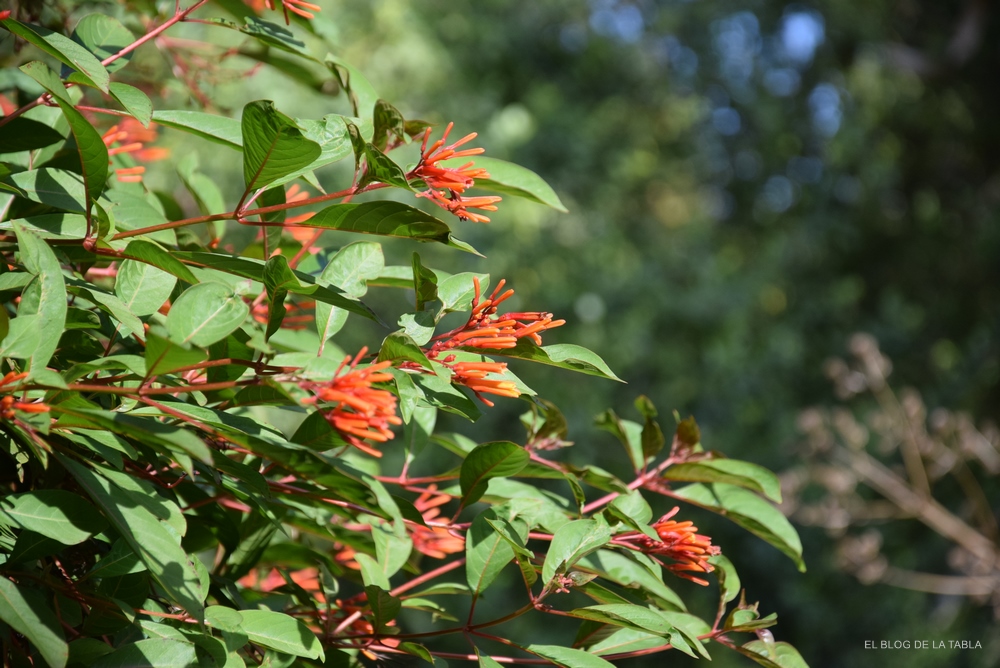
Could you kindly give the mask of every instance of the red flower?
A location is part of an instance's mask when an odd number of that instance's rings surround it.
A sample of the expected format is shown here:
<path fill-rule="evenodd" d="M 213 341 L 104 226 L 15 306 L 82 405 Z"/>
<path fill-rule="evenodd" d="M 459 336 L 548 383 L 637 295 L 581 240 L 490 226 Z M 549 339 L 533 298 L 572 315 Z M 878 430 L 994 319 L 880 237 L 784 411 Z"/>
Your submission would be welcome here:
<path fill-rule="evenodd" d="M 707 562 L 707 557 L 721 554 L 720 548 L 711 544 L 711 538 L 697 533 L 698 530 L 691 521 L 677 522 L 670 519 L 680 510 L 675 507 L 651 526 L 658 535 L 659 541 L 637 531 L 623 533 L 614 537 L 613 543 L 657 557 L 667 557 L 677 563 L 662 564 L 677 575 L 702 585 L 708 585 L 707 581 L 688 574 L 688 571 L 710 573 L 715 568 Z"/>
<path fill-rule="evenodd" d="M 444 132 L 442 138 L 433 143 L 428 150 L 427 144 L 431 133 L 431 128 L 426 128 L 421 148 L 421 159 L 409 176 L 422 180 L 429 189 L 416 195 L 426 198 L 464 220 L 486 223 L 490 222 L 489 218 L 480 214 L 469 212 L 470 207 L 487 211 L 497 211 L 495 204 L 502 199 L 496 196 L 463 197 L 463 193 L 474 185 L 476 178 L 490 178 L 486 169 L 475 168 L 472 161 L 456 168 L 441 166 L 441 161 L 481 154 L 485 150 L 481 148 L 456 149 L 476 137 L 477 133 L 471 133 L 448 146 L 444 145 L 454 123 L 449 123 Z"/>
<path fill-rule="evenodd" d="M 461 552 L 465 549 L 464 537 L 453 535 L 447 528 L 440 526 L 429 527 L 416 524 L 411 526 L 411 532 L 414 548 L 423 554 L 436 559 L 443 559 L 449 554 Z M 420 511 L 425 522 L 432 522 L 440 516 L 441 512 L 439 506 L 446 504 L 451 500 L 451 496 L 437 492 L 437 487 L 433 484 L 413 502 L 416 509 Z"/>
<path fill-rule="evenodd" d="M 372 388 L 370 384 L 394 380 L 392 375 L 383 371 L 392 365 L 390 361 L 380 362 L 358 370 L 357 365 L 368 350 L 365 346 L 352 361 L 348 355 L 341 364 L 332 380 L 325 384 L 303 383 L 302 386 L 316 392 L 316 396 L 306 399 L 305 403 L 323 402 L 333 404 L 332 408 L 322 409 L 325 418 L 350 444 L 375 457 L 381 457 L 381 453 L 363 441 L 385 442 L 395 437 L 389 426 L 403 424 L 396 414 L 396 397 L 389 391 Z M 349 364 L 349 371 L 341 376 L 341 371 Z"/>
<path fill-rule="evenodd" d="M 169 154 L 169 149 L 156 147 L 152 148 L 145 148 L 144 144 L 156 141 L 157 133 L 154 127 L 146 128 L 134 118 L 128 118 L 113 126 L 101 137 L 108 148 L 109 157 L 120 154 L 131 154 L 134 159 L 141 162 L 151 162 L 165 159 Z M 141 182 L 145 167 L 140 165 L 138 166 L 115 169 L 119 182 Z"/>
<path fill-rule="evenodd" d="M 305 10 L 317 11 L 321 11 L 321 7 L 315 4 L 307 2 L 303 0 L 280 0 L 287 25 L 290 19 L 288 15 L 289 11 L 307 19 L 313 19 L 315 15 Z M 252 8 L 259 11 L 261 8 L 261 4 L 260 0 L 243 0 Z M 274 0 L 264 0 L 263 4 L 269 9 L 274 10 Z"/>
<path fill-rule="evenodd" d="M 29 413 L 46 413 L 50 411 L 50 407 L 43 403 L 39 402 L 27 402 L 19 401 L 11 394 L 7 394 L 0 398 L 0 416 L 8 420 L 14 419 L 16 415 L 15 411 L 21 411 Z M 29 374 L 25 372 L 12 372 L 8 373 L 0 379 L 0 388 L 20 381 L 27 377 Z"/>
<path fill-rule="evenodd" d="M 459 362 L 449 365 L 453 373 L 452 382 L 463 384 L 471 389 L 479 399 L 489 406 L 494 406 L 493 402 L 483 397 L 481 393 L 486 393 L 515 398 L 520 397 L 520 392 L 513 381 L 506 381 L 486 378 L 487 374 L 502 374 L 507 368 L 507 363 L 485 362 Z"/>

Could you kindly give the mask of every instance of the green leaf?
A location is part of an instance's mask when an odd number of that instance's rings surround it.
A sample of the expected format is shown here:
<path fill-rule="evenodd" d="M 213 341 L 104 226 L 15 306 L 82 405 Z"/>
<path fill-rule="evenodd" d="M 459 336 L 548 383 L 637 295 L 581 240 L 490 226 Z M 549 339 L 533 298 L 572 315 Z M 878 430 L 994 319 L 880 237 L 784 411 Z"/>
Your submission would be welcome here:
<path fill-rule="evenodd" d="M 800 571 L 805 572 L 805 564 L 802 558 L 802 547 L 798 534 L 782 513 L 770 503 L 751 491 L 732 485 L 721 483 L 714 483 L 711 487 L 701 484 L 692 484 L 675 491 L 675 496 L 712 511 L 719 513 L 766 541 L 791 558 L 796 564 Z"/>
<path fill-rule="evenodd" d="M 437 289 L 437 278 L 433 271 L 423 265 L 421 261 L 418 253 L 414 252 L 412 256 L 413 282 L 415 297 L 415 310 L 418 312 L 426 310 L 428 306 L 433 306 L 434 302 L 438 302 Z"/>
<path fill-rule="evenodd" d="M 393 596 L 383 589 L 375 585 L 369 585 L 365 587 L 367 599 L 369 605 L 374 619 L 374 626 L 376 630 L 384 628 L 386 624 L 396 618 L 401 608 L 401 602 L 397 597 Z"/>
<path fill-rule="evenodd" d="M 330 54 L 326 55 L 324 62 L 337 78 L 341 86 L 347 91 L 355 116 L 362 118 L 368 118 L 373 115 L 374 105 L 379 97 L 368 80 L 354 67 Z"/>
<path fill-rule="evenodd" d="M 0 501 L 0 508 L 15 522 L 24 529 L 39 533 L 66 545 L 75 545 L 103 530 L 106 524 L 93 506 L 79 496 L 68 491 L 53 489 L 43 489 L 37 491 L 9 496 Z"/>
<path fill-rule="evenodd" d="M 437 297 L 442 303 L 442 313 L 457 311 L 465 312 L 471 310 L 471 302 L 475 295 L 473 277 L 479 277 L 481 291 L 485 293 L 489 285 L 489 274 L 477 274 L 469 272 L 463 272 L 449 277 L 440 281 L 437 287 Z"/>
<path fill-rule="evenodd" d="M 146 565 L 151 575 L 170 597 L 190 614 L 200 620 L 203 615 L 203 602 L 207 592 L 202 587 L 201 580 L 192 560 L 196 558 L 188 555 L 180 545 L 179 535 L 167 528 L 145 507 L 123 502 L 122 490 L 100 474 L 62 455 L 57 455 L 63 465 L 101 509 L 104 515 Z"/>
<path fill-rule="evenodd" d="M 153 108 L 151 100 L 143 91 L 133 86 L 118 82 L 111 82 L 110 91 L 113 97 L 137 120 L 145 127 L 148 127 L 152 119 Z"/>
<path fill-rule="evenodd" d="M 158 110 L 153 113 L 152 119 L 155 123 L 184 131 L 237 150 L 242 150 L 243 141 L 242 136 L 242 127 L 240 121 L 224 116 L 195 111 L 179 110 Z"/>
<path fill-rule="evenodd" d="M 373 113 L 374 126 L 373 139 L 374 146 L 381 151 L 385 151 L 390 137 L 394 137 L 397 141 L 404 141 L 408 138 L 405 132 L 405 122 L 401 113 L 393 106 L 384 100 L 380 99 L 375 102 Z"/>
<path fill-rule="evenodd" d="M 130 242 L 121 253 L 123 257 L 153 265 L 155 267 L 175 276 L 185 282 L 193 284 L 198 283 L 198 280 L 184 264 L 176 258 L 165 248 L 153 242 L 141 238 Z"/>
<path fill-rule="evenodd" d="M 16 223 L 14 227 L 19 243 L 21 260 L 27 270 L 37 277 L 22 294 L 22 303 L 18 310 L 19 315 L 37 315 L 46 326 L 36 331 L 37 342 L 30 356 L 31 369 L 44 369 L 56 350 L 65 324 L 67 311 L 67 293 L 60 263 L 51 248 L 37 233 L 30 231 Z M 29 310 L 26 303 L 28 294 L 34 297 L 34 308 Z"/>
<path fill-rule="evenodd" d="M 423 351 L 409 336 L 401 332 L 394 332 L 384 339 L 377 358 L 378 362 L 389 360 L 393 361 L 402 360 L 413 362 L 430 370 L 434 369 Z"/>
<path fill-rule="evenodd" d="M 557 575 L 564 573 L 580 559 L 588 554 L 606 546 L 612 536 L 610 528 L 600 515 L 597 519 L 587 519 L 571 521 L 559 528 L 554 535 L 543 565 L 542 574 L 543 582 L 548 583 Z"/>
<path fill-rule="evenodd" d="M 321 150 L 320 155 L 309 164 L 282 177 L 273 182 L 275 186 L 287 183 L 301 177 L 305 177 L 315 170 L 338 161 L 352 154 L 352 149 L 346 125 L 348 121 L 345 117 L 335 114 L 330 114 L 319 120 L 305 119 L 296 119 L 296 123 L 302 131 L 303 136 L 319 145 Z"/>
<path fill-rule="evenodd" d="M 0 577 L 0 620 L 25 637 L 34 645 L 51 668 L 63 668 L 67 662 L 69 650 L 60 627 L 59 620 L 56 615 L 38 593 L 19 586 L 4 577 Z"/>
<path fill-rule="evenodd" d="M 250 16 L 245 17 L 246 24 L 239 28 L 240 32 L 254 37 L 263 43 L 302 57 L 319 62 L 307 50 L 304 42 L 297 40 L 292 32 L 286 27 Z"/>
<path fill-rule="evenodd" d="M 479 254 L 471 246 L 453 237 L 450 228 L 444 223 L 420 210 L 398 202 L 384 200 L 380 201 L 360 203 L 336 204 L 321 210 L 314 217 L 297 224 L 300 226 L 339 230 L 343 231 L 400 238 L 426 242 L 435 241 L 468 252 Z"/>
<path fill-rule="evenodd" d="M 79 174 L 61 169 L 39 168 L 41 169 L 13 173 L 6 176 L 0 182 L 13 188 L 14 192 L 20 197 L 56 208 L 83 214 L 87 209 L 87 193 L 83 179 Z"/>
<path fill-rule="evenodd" d="M 595 353 L 581 346 L 570 344 L 557 344 L 541 347 L 536 345 L 526 337 L 519 339 L 516 347 L 507 349 L 489 350 L 490 354 L 511 357 L 540 363 L 604 378 L 624 382 L 614 374 L 604 361 Z M 483 352 L 480 348 L 473 352 Z"/>
<path fill-rule="evenodd" d="M 808 668 L 806 662 L 793 646 L 784 642 L 773 642 L 769 643 L 761 640 L 753 640 L 740 647 L 734 647 L 738 652 L 752 659 L 767 668 Z"/>
<path fill-rule="evenodd" d="M 0 21 L 2 26 L 84 76 L 85 80 L 105 93 L 109 91 L 109 79 L 108 72 L 97 58 L 86 49 L 63 35 L 41 26 L 20 23 L 11 19 Z"/>
<path fill-rule="evenodd" d="M 587 650 L 596 655 L 618 654 L 640 650 L 662 647 L 665 643 L 663 637 L 654 635 L 644 632 L 637 631 L 630 628 L 619 628 L 609 635 L 603 637 L 597 642 L 588 646 Z"/>
<path fill-rule="evenodd" d="M 322 286 L 313 276 L 291 269 L 291 273 L 297 280 L 293 281 L 279 268 L 282 274 L 282 287 L 293 293 L 311 296 L 315 300 L 334 305 L 373 320 L 378 319 L 364 304 L 346 297 L 335 289 Z M 194 265 L 199 265 L 221 272 L 238 276 L 263 283 L 265 263 L 260 261 L 217 253 L 193 252 L 172 252 L 174 257 Z"/>
<path fill-rule="evenodd" d="M 244 153 L 243 169 L 247 192 L 264 187 L 285 176 L 310 165 L 322 153 L 319 145 L 304 137 L 292 119 L 277 111 L 271 101 L 254 101 L 244 107 L 241 123 Z"/>
<path fill-rule="evenodd" d="M 613 410 L 609 409 L 595 418 L 595 426 L 616 436 L 624 447 L 629 457 L 633 467 L 637 471 L 643 468 L 645 461 L 641 447 L 641 427 L 636 423 L 626 420 L 622 420 Z"/>
<path fill-rule="evenodd" d="M 13 119 L 0 127 L 0 152 L 9 153 L 40 149 L 66 139 L 62 134 L 49 126 L 38 121 L 21 116 Z"/>
<path fill-rule="evenodd" d="M 692 482 L 719 482 L 746 488 L 761 494 L 777 503 L 781 502 L 780 482 L 775 474 L 763 467 L 747 462 L 723 458 L 713 458 L 677 464 L 668 468 L 663 474 L 664 479 Z"/>
<path fill-rule="evenodd" d="M 648 526 L 652 518 L 652 510 L 639 490 L 632 490 L 627 494 L 622 494 L 612 500 L 608 507 L 618 518 L 625 518 L 632 524 L 634 529 L 650 531 Z"/>
<path fill-rule="evenodd" d="M 195 644 L 168 638 L 153 638 L 125 644 L 113 652 L 102 657 L 93 664 L 93 668 L 189 668 L 199 665 Z"/>
<path fill-rule="evenodd" d="M 221 212 L 225 210 L 225 200 L 219 187 L 212 178 L 198 170 L 199 160 L 197 152 L 190 152 L 176 163 L 177 172 L 185 186 L 196 202 L 201 213 L 207 215 Z"/>
<path fill-rule="evenodd" d="M 319 640 L 306 625 L 292 617 L 284 614 L 267 610 L 241 610 L 240 613 L 243 617 L 242 630 L 248 637 L 250 641 L 278 651 L 312 659 L 324 660 L 324 652 Z"/>
<path fill-rule="evenodd" d="M 499 477 L 507 477 L 515 475 L 525 467 L 530 459 L 530 454 L 523 448 L 506 440 L 481 444 L 468 454 L 461 467 L 460 482 L 463 495 L 462 504 L 466 506 L 479 500 L 486 491 L 488 480 Z"/>
<path fill-rule="evenodd" d="M 741 589 L 741 582 L 737 572 L 731 561 L 722 554 L 709 557 L 707 561 L 714 566 L 720 589 L 720 595 L 724 602 L 729 602 L 735 599 Z"/>
<path fill-rule="evenodd" d="M 59 97 L 54 97 L 56 101 L 70 125 L 70 129 L 74 137 L 83 173 L 84 188 L 89 201 L 96 201 L 103 191 L 107 182 L 109 173 L 109 153 L 101 135 L 82 114 L 73 107 L 71 103 Z"/>
<path fill-rule="evenodd" d="M 146 377 L 150 378 L 204 362 L 208 357 L 208 353 L 200 348 L 186 347 L 152 333 L 148 333 L 145 353 Z"/>
<path fill-rule="evenodd" d="M 641 447 L 644 459 L 648 461 L 656 456 L 662 449 L 665 443 L 665 438 L 661 428 L 656 420 L 657 414 L 656 408 L 647 397 L 640 395 L 635 402 L 636 407 L 645 418 L 641 436 Z"/>
<path fill-rule="evenodd" d="M 364 140 L 358 127 L 351 122 L 347 122 L 347 129 L 354 149 L 356 160 L 359 166 L 363 157 L 365 169 L 358 182 L 358 186 L 363 186 L 373 182 L 379 182 L 405 189 L 412 190 L 402 169 L 390 158 L 373 144 Z"/>
<path fill-rule="evenodd" d="M 489 587 L 506 565 L 514 559 L 515 554 L 513 546 L 494 529 L 489 520 L 496 522 L 502 519 L 493 508 L 489 508 L 474 519 L 466 535 L 466 570 L 467 580 L 473 594 L 477 595 Z M 516 520 L 510 524 L 523 542 L 527 538 L 528 530 L 527 524 L 520 520 Z"/>
<path fill-rule="evenodd" d="M 411 378 L 422 392 L 427 403 L 446 411 L 460 415 L 473 422 L 477 420 L 482 414 L 479 408 L 466 393 L 456 387 L 447 379 L 439 375 L 431 375 L 430 374 L 412 374 Z"/>
<path fill-rule="evenodd" d="M 205 618 L 206 624 L 212 627 L 223 631 L 234 632 L 240 632 L 243 621 L 243 616 L 237 610 L 223 606 L 216 605 L 205 608 Z"/>
<path fill-rule="evenodd" d="M 223 339 L 242 325 L 250 311 L 249 306 L 227 286 L 220 283 L 205 282 L 188 288 L 172 305 L 166 323 L 171 339 L 178 343 L 206 346 Z"/>
<path fill-rule="evenodd" d="M 170 296 L 177 281 L 176 277 L 150 264 L 133 260 L 125 260 L 119 265 L 115 286 L 116 295 L 136 316 L 147 316 L 157 312 Z"/>
<path fill-rule="evenodd" d="M 72 35 L 73 39 L 84 47 L 102 61 L 114 55 L 135 41 L 134 35 L 115 18 L 101 13 L 93 13 L 85 16 L 79 21 Z M 130 52 L 106 65 L 107 72 L 114 72 L 127 65 L 134 52 Z"/>
<path fill-rule="evenodd" d="M 637 587 L 662 601 L 661 606 L 671 606 L 680 611 L 685 611 L 685 605 L 678 595 L 663 582 L 661 569 L 658 564 L 650 561 L 646 566 L 636 560 L 618 552 L 609 550 L 599 550 L 596 557 L 600 570 L 604 572 L 609 580 L 626 587 Z"/>
<path fill-rule="evenodd" d="M 583 619 L 588 619 L 599 622 L 629 628 L 659 635 L 669 635 L 673 628 L 658 612 L 642 606 L 631 604 L 603 604 L 572 610 L 568 614 Z"/>
<path fill-rule="evenodd" d="M 524 648 L 528 651 L 566 668 L 613 668 L 613 664 L 597 656 L 586 651 L 554 645 L 532 645 Z"/>
<path fill-rule="evenodd" d="M 474 159 L 475 167 L 486 169 L 490 177 L 476 179 L 475 187 L 523 198 L 546 205 L 566 214 L 567 210 L 551 187 L 539 176 L 534 172 L 516 164 L 493 158 L 478 156 Z M 465 158 L 442 161 L 445 166 L 458 167 L 468 162 Z"/>
<path fill-rule="evenodd" d="M 403 525 L 398 523 L 396 527 L 386 522 L 377 522 L 372 524 L 372 537 L 375 543 L 377 560 L 382 571 L 387 579 L 396 574 L 405 564 L 411 553 L 413 544 Z"/>
<path fill-rule="evenodd" d="M 319 277 L 320 281 L 339 287 L 348 297 L 359 298 L 367 292 L 367 281 L 378 277 L 385 265 L 381 245 L 375 242 L 358 241 L 341 248 L 330 261 Z M 325 341 L 338 332 L 346 321 L 347 311 L 324 303 L 317 303 L 315 311 L 316 327 L 321 341 Z"/>

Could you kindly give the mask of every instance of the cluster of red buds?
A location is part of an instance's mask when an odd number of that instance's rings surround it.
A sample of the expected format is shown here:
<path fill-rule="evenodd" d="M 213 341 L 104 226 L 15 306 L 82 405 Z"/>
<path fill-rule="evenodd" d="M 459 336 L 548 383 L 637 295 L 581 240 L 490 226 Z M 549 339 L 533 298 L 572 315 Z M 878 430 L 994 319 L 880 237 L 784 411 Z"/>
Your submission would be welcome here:
<path fill-rule="evenodd" d="M 303 403 L 322 403 L 328 405 L 320 409 L 331 426 L 349 443 L 366 453 L 379 458 L 382 454 L 364 441 L 385 442 L 395 437 L 389 425 L 399 425 L 403 423 L 396 413 L 396 396 L 389 391 L 373 388 L 371 384 L 392 381 L 393 377 L 384 370 L 391 366 L 391 361 L 378 362 L 363 368 L 357 368 L 358 363 L 368 353 L 365 346 L 352 360 L 350 356 L 346 356 L 330 381 L 323 384 L 304 382 L 299 385 L 314 392 L 315 396 L 305 399 Z M 345 367 L 349 370 L 342 374 Z"/>
<path fill-rule="evenodd" d="M 692 576 L 688 572 L 709 573 L 715 569 L 706 559 L 711 556 L 721 554 L 720 547 L 711 544 L 711 538 L 697 533 L 698 529 L 691 521 L 677 522 L 670 519 L 679 511 L 679 507 L 675 507 L 651 526 L 660 540 L 654 539 L 644 533 L 633 531 L 617 535 L 612 539 L 614 544 L 645 553 L 654 557 L 667 557 L 675 562 L 662 565 L 680 577 L 690 580 L 698 584 L 708 586 L 708 581 Z"/>
<path fill-rule="evenodd" d="M 108 129 L 102 137 L 105 144 L 108 148 L 109 158 L 121 154 L 129 154 L 138 162 L 151 162 L 165 159 L 169 154 L 169 150 L 165 148 L 146 148 L 145 144 L 155 141 L 158 135 L 154 127 L 146 128 L 138 121 L 132 118 L 128 118 Z M 114 170 L 119 181 L 124 183 L 141 182 L 145 169 L 141 164 L 137 166 L 121 168 Z"/>
<path fill-rule="evenodd" d="M 496 203 L 502 199 L 497 196 L 466 197 L 463 193 L 474 185 L 476 178 L 490 178 L 486 169 L 475 168 L 472 160 L 458 168 L 445 167 L 439 164 L 441 161 L 477 155 L 485 151 L 481 148 L 457 149 L 476 137 L 478 133 L 471 133 L 450 145 L 444 146 L 454 123 L 449 123 L 441 138 L 428 147 L 431 129 L 426 128 L 421 147 L 421 157 L 416 167 L 411 171 L 410 176 L 422 180 L 429 190 L 417 193 L 417 197 L 425 197 L 463 220 L 485 223 L 491 222 L 487 216 L 469 211 L 470 208 L 486 211 L 497 211 Z"/>
<path fill-rule="evenodd" d="M 15 411 L 22 411 L 28 413 L 46 413 L 50 411 L 50 407 L 44 403 L 38 402 L 29 402 L 19 401 L 11 394 L 5 394 L 0 400 L 0 414 L 4 419 L 11 420 L 15 418 Z M 9 385 L 19 382 L 29 375 L 25 372 L 12 372 L 6 374 L 0 381 L 0 388 L 4 388 Z"/>
<path fill-rule="evenodd" d="M 441 526 L 425 526 L 413 523 L 410 527 L 414 548 L 423 554 L 436 559 L 443 559 L 448 555 L 465 551 L 465 541 L 463 537 L 452 533 L 448 528 Z M 450 501 L 452 497 L 437 491 L 437 486 L 432 484 L 414 501 L 414 505 L 421 514 L 425 522 L 431 523 L 438 519 L 441 513 L 440 507 Z"/>

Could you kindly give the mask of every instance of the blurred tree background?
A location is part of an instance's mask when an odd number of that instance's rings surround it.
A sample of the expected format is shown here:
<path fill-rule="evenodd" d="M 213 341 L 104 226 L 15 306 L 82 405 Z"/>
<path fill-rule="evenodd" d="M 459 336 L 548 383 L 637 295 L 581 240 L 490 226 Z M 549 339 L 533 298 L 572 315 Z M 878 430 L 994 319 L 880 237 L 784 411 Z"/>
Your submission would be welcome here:
<path fill-rule="evenodd" d="M 511 308 L 552 311 L 569 322 L 548 340 L 583 344 L 601 354 L 627 385 L 514 366 L 530 385 L 561 408 L 571 422 L 572 456 L 624 475 L 624 457 L 611 436 L 593 428 L 593 417 L 608 406 L 633 419 L 632 399 L 646 393 L 660 409 L 697 417 L 706 447 L 782 471 L 805 455 L 795 423 L 804 408 L 836 401 L 823 361 L 843 353 L 852 332 L 870 332 L 895 364 L 892 382 L 917 387 L 928 405 L 966 410 L 980 422 L 1000 418 L 1000 130 L 1000 86 L 1000 12 L 988 1 L 848 0 L 799 4 L 773 0 L 317 0 L 323 7 L 312 26 L 409 118 L 456 124 L 456 137 L 475 130 L 488 155 L 527 165 L 551 183 L 571 212 L 567 215 L 508 197 L 489 226 L 458 225 L 458 235 L 486 253 L 488 260 L 450 255 L 440 266 L 506 277 L 517 292 Z M 697 524 L 724 546 L 739 568 L 750 600 L 779 615 L 776 638 L 794 643 L 813 667 L 990 666 L 1000 665 L 1000 640 L 992 610 L 964 599 L 862 584 L 836 567 L 833 543 L 821 529 L 801 528 L 809 572 L 801 575 L 780 553 L 722 521 L 698 515 Z M 347 109 L 276 68 L 262 67 L 241 87 L 231 86 L 223 70 L 199 81 L 213 105 L 238 110 L 247 99 L 272 98 L 283 111 L 302 117 Z M 948 574 L 947 545 L 905 525 L 885 537 L 898 567 Z M 982 641 L 983 650 L 865 651 L 864 640 L 964 640 Z M 241 179 L 231 155 L 167 132 L 165 145 L 200 154 L 203 169 Z M 492 437 L 520 439 L 522 402 L 502 401 L 483 418 Z M 136 58 L 149 77 L 172 66 L 153 51 Z M 718 648 L 713 666 L 747 665 Z M 151 175 L 152 186 L 179 190 L 180 183 Z M 408 264 L 411 248 L 400 245 L 392 264 Z M 233 58 L 231 80 L 248 67 L 245 59 Z M 239 0 L 219 0 L 235 14 L 245 10 Z M 987 490 L 995 509 L 1000 487 L 994 480 Z M 670 657 L 671 665 L 691 665 L 685 656 Z M 160 91 L 166 98 L 184 93 L 179 87 Z M 205 26 L 186 26 L 192 35 L 204 35 Z"/>
<path fill-rule="evenodd" d="M 822 363 L 844 351 L 851 332 L 870 331 L 895 364 L 894 381 L 918 387 L 928 403 L 967 410 L 983 421 L 997 418 L 1000 381 L 1000 191 L 997 70 L 999 15 L 986 1 L 927 3 L 905 0 L 795 4 L 770 0 L 550 0 L 533 4 L 506 0 L 386 0 L 372 3 L 333 3 L 329 15 L 346 58 L 367 74 L 384 97 L 402 102 L 404 115 L 459 123 L 458 132 L 479 131 L 488 154 L 529 166 L 551 182 L 571 211 L 563 216 L 529 204 L 505 202 L 492 225 L 465 234 L 488 255 L 487 271 L 511 280 L 523 305 L 551 310 L 570 321 L 560 335 L 600 352 L 629 385 L 574 381 L 559 374 L 523 372 L 524 377 L 570 416 L 576 456 L 616 470 L 622 461 L 610 437 L 587 426 L 607 404 L 626 414 L 637 393 L 650 395 L 661 409 L 696 415 L 709 448 L 782 469 L 800 457 L 795 422 L 802 408 L 835 400 Z M 778 637 L 794 643 L 813 666 L 886 666 L 904 658 L 908 666 L 993 666 L 1000 660 L 993 612 L 960 599 L 863 584 L 835 568 L 834 550 L 825 532 L 802 529 L 810 571 L 802 577 L 776 552 L 719 522 L 706 528 L 735 554 L 751 600 L 762 598 L 779 613 Z M 891 536 L 899 565 L 947 574 L 945 548 L 914 529 Z M 966 639 L 983 641 L 982 651 L 864 651 L 864 640 Z M 517 434 L 514 408 L 496 419 L 498 437 Z"/>

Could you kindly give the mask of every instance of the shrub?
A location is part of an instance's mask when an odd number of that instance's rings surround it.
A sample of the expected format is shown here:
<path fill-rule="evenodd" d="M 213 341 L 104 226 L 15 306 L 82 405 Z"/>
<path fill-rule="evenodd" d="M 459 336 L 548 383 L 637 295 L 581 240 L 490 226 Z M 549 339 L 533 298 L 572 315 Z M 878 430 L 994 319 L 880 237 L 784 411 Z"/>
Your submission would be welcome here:
<path fill-rule="evenodd" d="M 593 466 L 571 466 L 557 456 L 569 444 L 565 419 L 514 375 L 507 365 L 534 363 L 617 381 L 600 356 L 576 345 L 542 343 L 563 321 L 545 311 L 508 311 L 513 290 L 486 274 L 435 271 L 414 252 L 406 265 L 388 264 L 379 242 L 357 241 L 335 248 L 348 232 L 438 244 L 475 253 L 443 220 L 486 224 L 502 198 L 513 195 L 561 209 L 559 197 L 532 171 L 480 156 L 469 135 L 457 140 L 379 100 L 361 74 L 334 56 L 316 57 L 311 4 L 282 0 L 285 26 L 273 22 L 272 3 L 198 0 L 186 8 L 167 3 L 96 4 L 78 20 L 56 13 L 0 12 L 12 63 L 0 100 L 0 205 L 4 251 L 0 328 L 4 495 L 0 505 L 0 629 L 6 665 L 160 666 L 339 665 L 408 653 L 433 664 L 442 659 L 598 668 L 608 661 L 674 649 L 707 659 L 710 640 L 769 666 L 803 666 L 797 652 L 765 630 L 775 622 L 746 603 L 732 562 L 676 508 L 656 520 L 647 498 L 661 496 L 724 515 L 802 564 L 798 536 L 773 504 L 781 499 L 776 477 L 765 469 L 703 449 L 694 419 L 681 420 L 669 445 L 649 399 L 636 400 L 641 423 L 604 413 L 597 424 L 620 439 L 634 475 L 629 482 Z M 203 88 L 216 77 L 243 76 L 249 58 L 340 100 L 346 113 L 294 119 L 265 99 L 245 104 L 239 121 L 215 110 Z M 485 441 L 434 431 L 439 411 L 474 420 L 496 400 L 525 402 L 525 442 Z M 195 154 L 152 147 L 160 132 L 187 134 L 242 159 L 243 188 L 238 192 L 198 168 Z M 671 577 L 706 585 L 719 582 L 717 613 L 709 622 L 689 613 Z M 524 581 L 520 607 L 492 611 L 480 603 L 507 567 Z M 364 320 L 398 323 L 382 341 L 345 354 L 334 341 Z M 575 641 L 522 625 L 493 628 L 525 615 L 578 619 Z M 413 308 L 402 314 L 377 313 L 362 301 L 369 290 L 408 290 Z M 174 167 L 184 190 L 146 185 Z M 204 110 L 170 108 L 178 86 Z M 404 168 L 392 156 L 408 145 L 417 162 Z M 192 26 L 204 32 L 202 40 L 167 35 Z M 168 86 L 158 78 L 165 61 L 178 77 Z M 354 166 L 341 172 L 324 169 L 336 162 Z"/>

